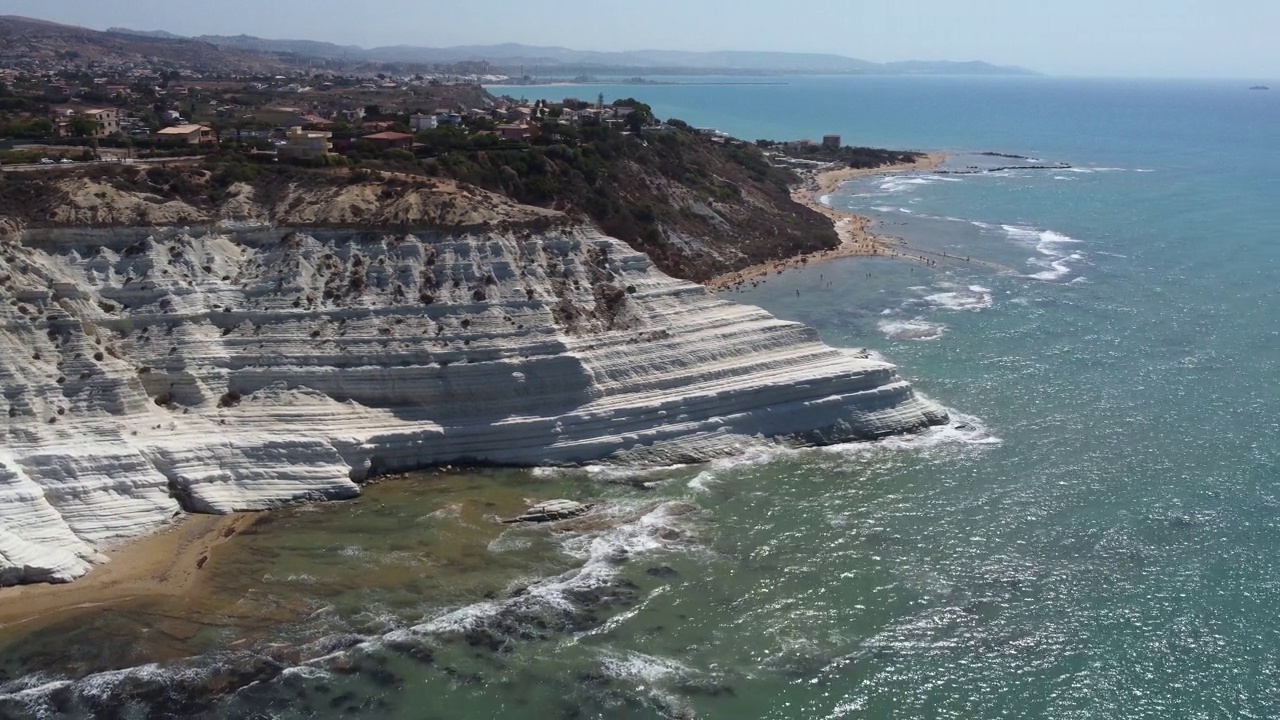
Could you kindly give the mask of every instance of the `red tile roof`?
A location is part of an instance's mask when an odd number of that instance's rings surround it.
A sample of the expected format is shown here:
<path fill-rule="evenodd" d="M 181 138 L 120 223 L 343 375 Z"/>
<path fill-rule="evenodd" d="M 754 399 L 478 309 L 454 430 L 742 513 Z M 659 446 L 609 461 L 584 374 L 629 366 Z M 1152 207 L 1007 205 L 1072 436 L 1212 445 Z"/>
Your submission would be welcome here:
<path fill-rule="evenodd" d="M 401 140 L 410 139 L 414 138 L 413 134 L 390 131 L 386 131 L 362 136 L 362 139 L 377 140 Z"/>

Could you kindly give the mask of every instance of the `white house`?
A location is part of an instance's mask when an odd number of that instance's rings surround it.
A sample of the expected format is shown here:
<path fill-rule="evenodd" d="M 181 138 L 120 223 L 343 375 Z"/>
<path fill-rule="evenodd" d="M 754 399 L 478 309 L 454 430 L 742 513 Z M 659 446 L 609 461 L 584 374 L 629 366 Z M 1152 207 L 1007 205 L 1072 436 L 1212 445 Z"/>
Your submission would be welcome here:
<path fill-rule="evenodd" d="M 332 134 L 328 132 L 318 131 L 309 131 L 295 125 L 287 131 L 285 144 L 279 147 L 277 153 L 282 156 L 301 158 L 313 158 L 322 157 L 328 154 L 332 146 L 329 140 Z"/>
<path fill-rule="evenodd" d="M 195 145 L 215 142 L 216 139 L 210 127 L 198 124 L 186 124 L 161 129 L 156 132 L 155 136 L 157 140 L 167 141 L 179 144 L 186 144 Z"/>
<path fill-rule="evenodd" d="M 414 114 L 410 116 L 410 127 L 415 131 L 429 130 L 436 129 L 439 124 L 439 120 L 436 115 L 424 114 Z"/>

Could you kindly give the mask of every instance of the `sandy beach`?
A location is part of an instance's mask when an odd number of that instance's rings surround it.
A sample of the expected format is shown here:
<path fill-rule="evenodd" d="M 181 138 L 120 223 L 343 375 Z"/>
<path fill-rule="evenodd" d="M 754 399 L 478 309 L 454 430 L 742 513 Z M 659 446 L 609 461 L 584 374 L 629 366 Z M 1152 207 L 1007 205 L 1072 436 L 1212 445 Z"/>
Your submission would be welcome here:
<path fill-rule="evenodd" d="M 718 276 L 704 283 L 709 289 L 722 290 L 750 282 L 756 279 L 813 263 L 854 256 L 873 256 L 892 257 L 928 265 L 937 262 L 921 256 L 929 253 L 908 254 L 900 240 L 876 235 L 869 231 L 871 219 L 860 215 L 839 211 L 820 202 L 818 198 L 835 193 L 843 183 L 861 177 L 909 172 L 927 172 L 940 166 L 947 159 L 944 153 L 931 153 L 914 162 L 860 169 L 848 168 L 830 169 L 804 174 L 804 181 L 792 191 L 792 200 L 831 218 L 841 242 L 839 246 L 832 249 L 759 264 Z"/>
<path fill-rule="evenodd" d="M 92 612 L 101 606 L 140 597 L 194 594 L 200 591 L 201 572 L 215 548 L 254 523 L 260 513 L 237 513 L 228 515 L 187 515 L 172 526 L 154 534 L 126 541 L 117 547 L 102 552 L 110 561 L 97 566 L 82 578 L 65 585 L 37 584 L 0 588 L 0 642 L 9 640 L 16 634 L 29 634 L 37 627 L 64 619 L 77 613 Z"/>

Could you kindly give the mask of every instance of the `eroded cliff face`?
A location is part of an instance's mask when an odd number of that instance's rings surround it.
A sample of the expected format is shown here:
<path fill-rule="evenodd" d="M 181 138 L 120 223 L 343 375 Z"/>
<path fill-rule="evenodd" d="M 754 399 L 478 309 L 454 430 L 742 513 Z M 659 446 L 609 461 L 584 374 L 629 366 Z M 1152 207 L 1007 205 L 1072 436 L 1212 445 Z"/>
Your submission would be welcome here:
<path fill-rule="evenodd" d="M 697 285 L 670 278 L 621 242 L 584 228 L 457 233 L 209 228 L 44 229 L 14 233 L 0 245 L 0 418 L 0 583 L 70 580 L 88 571 L 96 549 L 109 541 L 148 532 L 183 512 L 228 512 L 303 500 L 352 497 L 368 475 L 446 463 L 565 464 L 615 458 L 633 462 L 694 461 L 731 452 L 745 435 L 818 443 L 873 438 L 946 421 L 942 410 L 916 397 L 892 365 L 821 344 L 811 329 L 713 296 Z"/>

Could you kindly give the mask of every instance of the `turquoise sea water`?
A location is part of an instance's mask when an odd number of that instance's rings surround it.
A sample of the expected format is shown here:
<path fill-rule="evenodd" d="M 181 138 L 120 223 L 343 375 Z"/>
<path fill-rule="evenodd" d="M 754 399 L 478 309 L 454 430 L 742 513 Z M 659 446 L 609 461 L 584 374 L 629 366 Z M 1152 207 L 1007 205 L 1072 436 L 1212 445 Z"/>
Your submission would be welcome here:
<path fill-rule="evenodd" d="M 1266 718 L 1280 714 L 1280 118 L 1280 93 L 1246 90 L 1253 82 L 1096 81 L 1040 78 L 808 78 L 781 85 L 632 86 L 540 89 L 549 97 L 586 93 L 645 99 L 659 114 L 751 139 L 842 134 L 846 143 L 948 151 L 948 170 L 1024 163 L 974 154 L 995 150 L 1072 168 L 872 178 L 849 184 L 828 201 L 867 215 L 914 246 L 1004 265 L 1006 272 L 948 260 L 933 268 L 880 259 L 846 259 L 779 275 L 736 298 L 815 326 L 831 344 L 872 348 L 897 363 L 922 392 L 952 409 L 970 428 L 881 444 L 780 452 L 757 448 L 733 462 L 658 471 L 499 472 L 419 478 L 378 486 L 356 503 L 285 511 L 250 537 L 227 544 L 226 600 L 203 611 L 231 627 L 158 647 L 145 644 L 162 612 L 124 611 L 0 650 L 0 707 L 49 710 L 62 677 L 84 698 L 150 682 L 166 688 L 216 662 L 242 665 L 283 645 L 304 650 L 280 657 L 289 670 L 215 705 L 212 713 L 272 716 L 851 718 Z M 608 521 L 552 530 L 501 528 L 483 518 L 514 511 L 527 499 L 562 495 L 599 499 Z M 49 646 L 106 634 L 129 638 L 130 655 L 82 651 L 71 664 Z M 359 643 L 339 659 L 295 667 L 320 638 L 334 646 Z"/>

